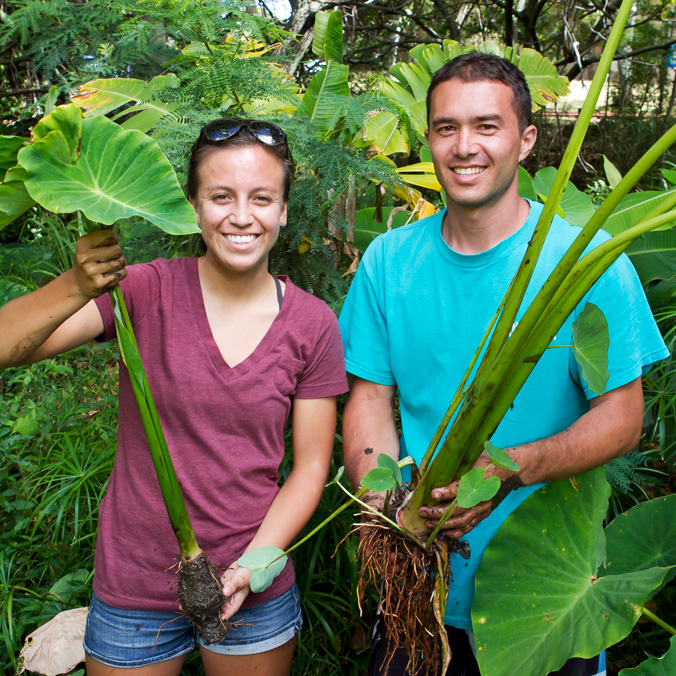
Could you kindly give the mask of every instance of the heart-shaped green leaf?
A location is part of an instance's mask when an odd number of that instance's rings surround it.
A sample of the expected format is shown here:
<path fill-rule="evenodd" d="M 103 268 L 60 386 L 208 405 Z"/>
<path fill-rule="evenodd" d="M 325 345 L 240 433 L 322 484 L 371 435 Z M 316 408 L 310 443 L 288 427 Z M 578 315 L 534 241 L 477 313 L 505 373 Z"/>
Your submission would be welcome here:
<path fill-rule="evenodd" d="M 388 455 L 380 452 L 377 459 L 377 467 L 390 470 L 398 486 L 402 485 L 402 475 L 398 463 Z"/>
<path fill-rule="evenodd" d="M 671 566 L 676 564 L 676 493 L 668 496 L 657 498 L 638 504 L 613 520 L 605 530 L 607 542 L 605 567 L 600 573 L 614 575 L 642 570 L 647 568 Z"/>
<path fill-rule="evenodd" d="M 489 440 L 484 443 L 484 448 L 492 463 L 502 468 L 512 471 L 519 471 L 519 466 L 511 458 L 506 451 L 493 445 Z"/>
<path fill-rule="evenodd" d="M 460 481 L 457 494 L 457 500 L 459 505 L 464 508 L 470 508 L 485 500 L 489 500 L 495 496 L 499 490 L 501 484 L 500 480 L 496 475 L 485 479 L 485 468 L 480 467 L 471 470 L 464 475 Z"/>
<path fill-rule="evenodd" d="M 472 608 L 472 618 L 478 652 L 479 667 L 483 676 L 538 676 L 557 670 L 572 656 L 590 658 L 625 637 L 639 618 L 633 605 L 641 607 L 648 596 L 663 583 L 671 569 L 667 567 L 655 567 L 634 572 L 599 577 L 597 570 L 605 551 L 605 538 L 602 527 L 610 493 L 603 467 L 581 476 L 578 480 L 567 480 L 551 483 L 528 498 L 504 523 L 485 552 L 476 580 L 476 595 Z"/>
<path fill-rule="evenodd" d="M 603 313 L 594 303 L 586 303 L 577 320 L 572 324 L 573 352 L 576 360 L 580 366 L 582 375 L 592 393 L 599 395 L 604 394 L 609 377 L 608 364 L 609 335 L 607 322 Z"/>
<path fill-rule="evenodd" d="M 328 486 L 335 483 L 340 483 L 342 478 L 343 477 L 345 472 L 345 468 L 344 466 L 340 466 L 337 471 L 335 476 L 325 485 Z"/>
<path fill-rule="evenodd" d="M 619 676 L 673 676 L 676 672 L 676 635 L 670 639 L 670 647 L 666 654 L 659 658 L 651 658 L 645 661 L 635 668 L 629 669 L 624 669 L 619 672 Z"/>
<path fill-rule="evenodd" d="M 375 492 L 381 492 L 394 489 L 396 486 L 396 480 L 391 469 L 382 467 L 378 467 L 369 471 L 363 478 L 361 482 L 362 487 Z"/>
<path fill-rule="evenodd" d="M 263 546 L 246 553 L 239 558 L 237 562 L 240 566 L 250 569 L 252 573 L 249 585 L 252 592 L 258 593 L 268 588 L 285 567 L 288 558 L 280 548 L 272 546 Z"/>
<path fill-rule="evenodd" d="M 138 131 L 121 129 L 118 125 L 102 116 L 97 116 L 83 121 L 80 152 L 76 165 L 70 164 L 55 156 L 55 149 L 62 144 L 60 130 L 52 131 L 32 145 L 21 149 L 18 155 L 19 162 L 26 170 L 25 186 L 32 198 L 51 211 L 63 213 L 81 211 L 92 221 L 109 225 L 120 219 L 140 215 L 170 234 L 185 234 L 198 231 L 193 209 L 185 198 L 172 167 L 153 139 Z"/>

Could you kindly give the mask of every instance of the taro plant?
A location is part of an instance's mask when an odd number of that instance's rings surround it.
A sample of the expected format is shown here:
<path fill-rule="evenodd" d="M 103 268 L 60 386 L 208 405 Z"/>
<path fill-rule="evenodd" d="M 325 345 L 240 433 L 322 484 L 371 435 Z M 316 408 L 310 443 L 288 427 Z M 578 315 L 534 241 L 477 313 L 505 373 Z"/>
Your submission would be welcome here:
<path fill-rule="evenodd" d="M 198 231 L 192 209 L 183 194 L 173 169 L 153 139 L 136 130 L 125 130 L 102 115 L 83 120 L 81 109 L 72 104 L 58 107 L 34 127 L 32 144 L 20 144 L 14 139 L 3 139 L 3 148 L 7 149 L 9 169 L 0 190 L 7 221 L 35 203 L 55 213 L 78 213 L 79 217 L 90 229 L 112 224 L 123 218 L 141 216 L 169 234 L 184 234 Z M 225 628 L 218 615 L 224 599 L 217 575 L 199 547 L 186 509 L 141 360 L 121 290 L 116 286 L 110 292 L 116 320 L 116 326 L 121 355 L 129 375 L 167 511 L 178 542 L 180 553 L 179 593 L 184 613 L 203 631 L 208 642 L 220 641 Z M 204 586 L 202 579 L 213 581 L 213 587 Z M 16 157 L 16 166 L 11 166 L 12 154 Z M 7 198 L 17 196 L 14 204 Z"/>

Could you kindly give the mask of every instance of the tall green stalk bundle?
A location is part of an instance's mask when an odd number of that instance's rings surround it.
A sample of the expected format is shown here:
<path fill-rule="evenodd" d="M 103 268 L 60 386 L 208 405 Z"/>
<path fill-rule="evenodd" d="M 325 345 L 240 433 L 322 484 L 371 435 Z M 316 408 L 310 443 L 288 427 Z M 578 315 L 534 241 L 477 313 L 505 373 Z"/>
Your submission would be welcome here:
<path fill-rule="evenodd" d="M 527 287 L 577 157 L 631 8 L 630 0 L 623 1 L 554 182 L 523 259 L 419 467 L 420 481 L 401 512 L 401 525 L 419 540 L 428 544 L 429 530 L 418 514 L 418 508 L 424 504 L 432 504 L 431 493 L 433 488 L 444 486 L 461 477 L 473 466 L 521 388 L 560 327 L 591 287 L 630 244 L 643 234 L 673 221 L 676 216 L 676 198 L 664 201 L 633 227 L 583 255 L 586 248 L 620 201 L 653 164 L 676 140 L 676 125 L 668 130 L 644 155 L 615 188 L 580 233 L 553 271 L 510 335 Z"/>

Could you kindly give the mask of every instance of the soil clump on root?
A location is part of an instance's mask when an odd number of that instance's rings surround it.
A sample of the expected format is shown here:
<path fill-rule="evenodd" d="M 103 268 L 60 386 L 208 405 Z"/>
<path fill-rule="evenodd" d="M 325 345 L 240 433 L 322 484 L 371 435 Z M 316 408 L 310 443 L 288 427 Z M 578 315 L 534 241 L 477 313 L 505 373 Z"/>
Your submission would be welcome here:
<path fill-rule="evenodd" d="M 225 601 L 222 584 L 215 568 L 204 554 L 200 554 L 190 561 L 182 561 L 179 573 L 179 581 L 178 590 L 183 614 L 189 621 L 201 631 L 202 637 L 206 645 L 223 642 L 226 634 L 227 626 L 220 617 L 221 609 Z"/>
<path fill-rule="evenodd" d="M 397 647 L 405 647 L 408 659 L 407 671 L 414 676 L 422 670 L 437 674 L 441 667 L 442 657 L 448 649 L 447 638 L 440 609 L 444 607 L 447 594 L 449 570 L 449 549 L 444 538 L 438 538 L 430 552 L 392 527 L 377 516 L 367 513 L 370 518 L 360 525 L 361 537 L 357 555 L 361 562 L 361 570 L 358 588 L 360 606 L 367 586 L 373 584 L 380 588 L 380 610 L 386 630 L 389 649 L 385 665 L 387 670 Z"/>

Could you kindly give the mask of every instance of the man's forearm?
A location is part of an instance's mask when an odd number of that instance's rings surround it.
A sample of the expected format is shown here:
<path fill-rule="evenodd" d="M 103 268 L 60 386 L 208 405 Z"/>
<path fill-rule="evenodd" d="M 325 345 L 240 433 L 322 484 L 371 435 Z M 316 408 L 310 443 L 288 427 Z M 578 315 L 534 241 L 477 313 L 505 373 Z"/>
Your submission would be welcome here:
<path fill-rule="evenodd" d="M 586 472 L 626 453 L 636 446 L 640 436 L 643 416 L 643 401 L 640 378 L 593 400 L 591 409 L 566 430 L 551 437 L 509 450 L 510 455 L 520 468 L 518 475 L 521 482 L 526 485 L 562 479 Z"/>
<path fill-rule="evenodd" d="M 379 453 L 385 453 L 395 460 L 399 460 L 399 443 L 394 418 L 392 401 L 394 393 L 394 387 L 381 386 L 355 377 L 343 417 L 343 441 L 346 472 L 354 488 L 358 488 L 364 475 L 376 466 Z"/>

